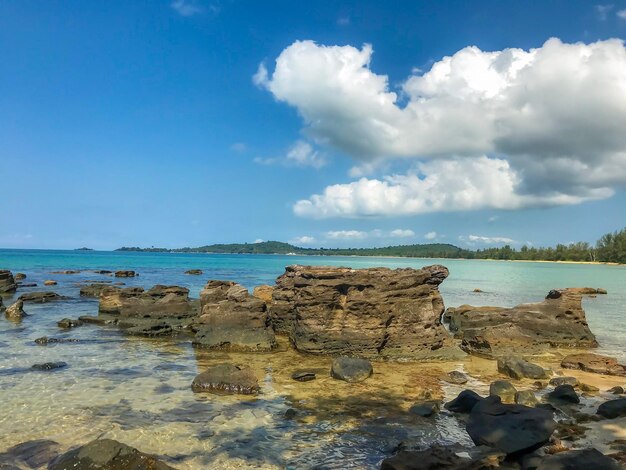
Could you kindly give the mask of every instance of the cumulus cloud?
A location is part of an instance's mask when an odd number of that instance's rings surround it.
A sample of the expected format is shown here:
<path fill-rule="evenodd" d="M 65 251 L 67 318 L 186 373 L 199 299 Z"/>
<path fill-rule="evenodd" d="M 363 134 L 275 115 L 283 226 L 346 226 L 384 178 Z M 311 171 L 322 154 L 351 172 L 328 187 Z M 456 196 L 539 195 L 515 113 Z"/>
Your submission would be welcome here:
<path fill-rule="evenodd" d="M 619 11 L 615 14 L 621 19 L 622 19 L 626 20 L 626 9 L 624 9 Z"/>
<path fill-rule="evenodd" d="M 413 237 L 415 236 L 415 232 L 409 229 L 395 229 L 390 232 L 390 236 L 396 238 L 408 238 Z"/>
<path fill-rule="evenodd" d="M 325 154 L 315 149 L 312 145 L 305 141 L 299 140 L 290 147 L 284 157 L 278 157 L 264 158 L 258 157 L 254 158 L 254 162 L 263 165 L 278 165 L 302 167 L 311 167 L 316 169 L 320 169 L 328 163 Z"/>
<path fill-rule="evenodd" d="M 290 240 L 291 245 L 292 244 L 297 245 L 306 245 L 311 244 L 316 242 L 315 238 L 311 236 L 300 236 Z"/>
<path fill-rule="evenodd" d="M 605 21 L 607 18 L 609 12 L 613 9 L 614 5 L 612 4 L 600 4 L 595 6 L 595 7 L 598 17 L 601 21 Z"/>
<path fill-rule="evenodd" d="M 190 0 L 174 0 L 170 5 L 178 14 L 182 16 L 187 17 L 193 16 L 202 12 L 203 10 L 201 6 L 197 2 Z"/>
<path fill-rule="evenodd" d="M 469 235 L 467 238 L 462 236 L 458 238 L 463 241 L 468 240 L 472 242 L 476 242 L 486 244 L 503 244 L 516 243 L 516 241 L 510 238 L 506 237 L 492 237 L 473 235 Z"/>
<path fill-rule="evenodd" d="M 471 45 L 434 63 L 425 74 L 416 69 L 395 92 L 390 89 L 387 76 L 371 71 L 372 46 L 323 46 L 311 41 L 297 41 L 279 54 L 272 74 L 263 63 L 253 79 L 277 98 L 296 108 L 304 121 L 304 132 L 317 143 L 338 149 L 361 162 L 351 174 L 358 178 L 373 163 L 388 159 L 418 158 L 417 171 L 375 179 L 362 178 L 349 183 L 333 185 L 294 206 L 295 214 L 314 217 L 413 214 L 445 210 L 462 210 L 486 208 L 517 209 L 532 206 L 570 204 L 612 196 L 616 188 L 626 185 L 626 78 L 626 50 L 622 41 L 615 39 L 586 44 L 566 44 L 554 37 L 538 48 L 527 50 L 515 49 L 487 52 Z"/>
<path fill-rule="evenodd" d="M 326 238 L 332 240 L 355 240 L 367 238 L 368 234 L 366 232 L 354 230 L 342 230 L 338 231 L 330 231 L 326 232 Z"/>
<path fill-rule="evenodd" d="M 433 231 L 429 232 L 424 235 L 424 238 L 428 240 L 432 240 L 436 239 L 438 235 L 437 232 Z"/>

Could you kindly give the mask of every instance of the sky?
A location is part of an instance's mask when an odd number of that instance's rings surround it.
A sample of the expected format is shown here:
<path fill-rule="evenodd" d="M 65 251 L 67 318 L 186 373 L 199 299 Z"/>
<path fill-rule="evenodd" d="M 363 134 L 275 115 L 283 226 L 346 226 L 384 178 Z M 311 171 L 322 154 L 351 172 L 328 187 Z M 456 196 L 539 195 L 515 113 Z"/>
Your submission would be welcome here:
<path fill-rule="evenodd" d="M 0 248 L 114 249 L 121 246 L 193 247 L 207 244 L 277 240 L 309 247 L 359 247 L 422 243 L 449 243 L 468 248 L 510 245 L 544 246 L 579 241 L 595 242 L 602 234 L 626 227 L 626 0 L 602 3 L 590 1 L 395 1 L 321 2 L 210 0 L 138 1 L 24 1 L 0 3 Z"/>

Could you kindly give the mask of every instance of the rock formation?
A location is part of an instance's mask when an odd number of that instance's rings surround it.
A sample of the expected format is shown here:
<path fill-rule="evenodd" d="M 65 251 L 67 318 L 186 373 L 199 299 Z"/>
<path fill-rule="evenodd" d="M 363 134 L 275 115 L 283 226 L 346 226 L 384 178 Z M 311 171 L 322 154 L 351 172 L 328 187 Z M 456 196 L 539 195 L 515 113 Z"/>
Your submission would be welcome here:
<path fill-rule="evenodd" d="M 157 285 L 146 291 L 141 287 L 121 288 L 111 286 L 102 289 L 99 302 L 99 312 L 102 313 L 118 315 L 122 317 L 135 317 L 156 319 L 166 317 L 186 317 L 195 315 L 188 297 L 189 290 L 185 287 Z"/>
<path fill-rule="evenodd" d="M 419 270 L 378 268 L 354 269 L 340 267 L 308 266 L 288 266 L 286 272 L 278 278 L 272 296 L 270 315 L 273 326 L 277 332 L 287 333 L 298 350 L 311 353 L 358 355 L 368 357 L 403 358 L 443 358 L 458 357 L 460 351 L 455 347 L 439 319 L 445 308 L 437 286 L 448 276 L 448 269 L 438 265 L 426 267 Z"/>
<path fill-rule="evenodd" d="M 565 357 L 561 363 L 561 367 L 569 369 L 577 369 L 589 372 L 601 374 L 621 376 L 626 376 L 626 366 L 619 364 L 616 359 L 608 356 L 590 353 L 582 353 L 578 354 L 572 354 Z"/>
<path fill-rule="evenodd" d="M 214 349 L 221 349 L 247 351 L 268 351 L 274 348 L 276 344 L 274 333 L 270 325 L 265 302 L 253 296 L 241 285 L 234 282 L 211 280 L 200 293 L 201 314 L 194 327 L 197 331 L 193 344 L 199 347 Z"/>
<path fill-rule="evenodd" d="M 20 295 L 18 299 L 25 302 L 40 303 L 45 303 L 53 301 L 63 300 L 67 298 L 51 291 L 45 291 L 43 292 L 31 292 Z"/>
<path fill-rule="evenodd" d="M 589 329 L 582 306 L 582 298 L 581 289 L 552 290 L 543 302 L 528 304 L 522 304 L 512 308 L 492 307 L 475 307 L 467 305 L 448 309 L 445 316 L 450 324 L 450 329 L 462 342 L 461 347 L 468 353 L 489 357 L 513 353 L 534 353 L 551 347 L 574 348 L 585 348 L 598 347 L 595 337 Z"/>
<path fill-rule="evenodd" d="M 211 367 L 196 376 L 192 383 L 191 387 L 194 392 L 205 392 L 252 395 L 258 393 L 260 389 L 257 378 L 252 369 L 246 366 L 238 366 L 231 364 L 220 364 Z"/>
<path fill-rule="evenodd" d="M 15 280 L 10 270 L 0 270 L 0 295 L 4 295 L 13 293 L 17 290 L 17 285 Z"/>
<path fill-rule="evenodd" d="M 23 301 L 18 299 L 15 303 L 6 308 L 5 314 L 8 319 L 15 320 L 21 320 L 26 314 L 23 309 Z"/>

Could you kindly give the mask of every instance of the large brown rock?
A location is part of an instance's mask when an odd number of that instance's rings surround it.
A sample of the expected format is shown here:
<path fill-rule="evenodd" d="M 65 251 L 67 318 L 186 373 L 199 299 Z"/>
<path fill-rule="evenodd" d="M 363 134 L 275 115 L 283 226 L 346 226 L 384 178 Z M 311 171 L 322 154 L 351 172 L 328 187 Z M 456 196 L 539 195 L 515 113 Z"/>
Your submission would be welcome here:
<path fill-rule="evenodd" d="M 512 308 L 492 307 L 475 307 L 467 305 L 448 309 L 445 316 L 450 323 L 450 329 L 462 342 L 461 348 L 469 353 L 489 357 L 499 356 L 512 353 L 535 353 L 552 347 L 571 348 L 588 348 L 597 347 L 597 342 L 587 323 L 582 304 L 581 288 L 551 291 L 543 302 L 519 305 Z"/>
<path fill-rule="evenodd" d="M 17 285 L 12 273 L 8 270 L 0 270 L 0 295 L 6 295 L 14 293 L 17 289 Z"/>
<path fill-rule="evenodd" d="M 219 281 L 211 280 L 201 292 L 201 314 L 195 326 L 197 332 L 193 344 L 198 347 L 217 349 L 248 351 L 268 351 L 274 348 L 276 344 L 274 333 L 270 325 L 266 304 L 262 300 L 250 295 L 248 291 L 239 284 L 228 281 Z"/>
<path fill-rule="evenodd" d="M 343 355 L 358 355 L 368 357 L 407 358 L 444 358 L 457 357 L 463 354 L 455 346 L 440 321 L 445 306 L 437 286 L 449 275 L 446 267 L 438 265 L 418 269 L 396 269 L 380 268 L 354 269 L 339 267 L 294 265 L 286 268 L 286 272 L 278 278 L 274 291 L 270 316 L 275 329 L 289 334 L 297 349 L 304 352 Z"/>
<path fill-rule="evenodd" d="M 608 375 L 626 376 L 626 366 L 618 363 L 616 359 L 608 356 L 590 353 L 582 353 L 578 354 L 572 354 L 567 356 L 562 360 L 561 365 L 563 368 L 572 369 L 577 369 L 589 372 Z"/>
<path fill-rule="evenodd" d="M 23 309 L 23 300 L 18 299 L 15 303 L 6 308 L 5 314 L 8 319 L 15 320 L 21 320 L 26 314 Z"/>
<path fill-rule="evenodd" d="M 186 287 L 157 285 L 146 291 L 139 287 L 126 288 L 108 287 L 101 290 L 99 304 L 99 312 L 107 314 L 115 314 L 124 317 L 158 318 L 171 317 L 181 318 L 193 316 L 197 313 L 193 309 L 188 296 L 189 291 Z"/>

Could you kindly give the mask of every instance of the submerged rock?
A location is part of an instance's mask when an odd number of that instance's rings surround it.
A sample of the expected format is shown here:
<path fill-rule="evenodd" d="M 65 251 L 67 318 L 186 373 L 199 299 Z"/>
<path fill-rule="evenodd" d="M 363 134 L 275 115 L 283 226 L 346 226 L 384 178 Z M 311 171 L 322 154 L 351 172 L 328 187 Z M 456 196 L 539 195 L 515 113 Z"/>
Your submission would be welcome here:
<path fill-rule="evenodd" d="M 203 271 L 199 269 L 192 269 L 185 271 L 185 274 L 190 275 L 202 275 L 203 273 Z"/>
<path fill-rule="evenodd" d="M 111 439 L 97 439 L 85 445 L 72 450 L 62 455 L 49 464 L 48 470 L 93 470 L 97 469 L 116 470 L 175 470 L 153 456 L 143 453 L 136 449 Z"/>
<path fill-rule="evenodd" d="M 286 272 L 278 278 L 273 292 L 270 313 L 272 324 L 277 332 L 288 333 L 297 350 L 310 353 L 392 358 L 458 358 L 462 353 L 454 344 L 439 319 L 445 308 L 437 286 L 448 276 L 448 269 L 439 265 L 426 267 L 418 270 L 378 268 L 358 269 L 340 267 L 292 265 L 286 268 Z"/>
<path fill-rule="evenodd" d="M 458 371 L 452 371 L 448 373 L 442 378 L 446 381 L 446 382 L 459 385 L 467 383 L 468 379 L 467 375 L 462 372 Z"/>
<path fill-rule="evenodd" d="M 512 378 L 519 380 L 524 378 L 537 379 L 543 379 L 547 378 L 547 373 L 541 366 L 531 363 L 519 357 L 510 356 L 498 359 L 497 364 L 498 371 Z"/>
<path fill-rule="evenodd" d="M 26 312 L 23 310 L 23 306 L 24 302 L 19 299 L 14 303 L 6 308 L 5 314 L 8 319 L 15 320 L 21 320 L 25 316 L 27 316 Z"/>
<path fill-rule="evenodd" d="M 373 373 L 373 369 L 372 365 L 368 360 L 361 358 L 343 356 L 334 359 L 332 362 L 330 374 L 332 377 L 337 379 L 352 383 L 361 382 L 370 377 Z"/>
<path fill-rule="evenodd" d="M 50 362 L 34 364 L 31 368 L 34 370 L 43 371 L 55 370 L 56 369 L 67 367 L 67 363 L 62 361 L 58 361 L 60 362 Z"/>
<path fill-rule="evenodd" d="M 247 290 L 239 284 L 228 281 L 221 281 L 211 280 L 207 284 L 200 294 L 201 308 L 201 314 L 194 326 L 197 332 L 193 342 L 194 346 L 211 349 L 219 349 L 245 351 L 270 351 L 277 346 L 274 333 L 270 325 L 266 304 L 261 300 L 249 294 Z"/>
<path fill-rule="evenodd" d="M 16 445 L 8 449 L 0 454 L 0 469 L 5 470 L 12 470 L 35 469 L 42 468 L 59 455 L 60 446 L 56 441 L 41 439 L 24 442 Z"/>
<path fill-rule="evenodd" d="M 446 315 L 450 323 L 450 330 L 463 341 L 461 346 L 466 352 L 480 356 L 491 357 L 514 353 L 532 353 L 555 347 L 572 348 L 588 348 L 597 346 L 597 341 L 588 326 L 582 304 L 582 293 L 576 288 L 550 292 L 543 302 L 528 304 L 522 304 L 512 308 L 492 307 L 477 307 L 465 305 L 447 311 Z"/>
<path fill-rule="evenodd" d="M 463 457 L 459 455 L 464 450 L 455 446 L 443 446 L 435 444 L 424 450 L 416 451 L 408 451 L 404 450 L 392 457 L 383 460 L 380 470 L 437 470 L 441 469 L 454 470 L 485 470 L 498 467 L 500 462 L 504 458 L 504 454 L 496 452 L 482 452 L 483 455 L 471 456 L 472 453 L 478 454 L 480 452 L 465 452 L 469 457 Z"/>
<path fill-rule="evenodd" d="M 81 340 L 70 338 L 50 338 L 45 336 L 35 339 L 34 341 L 36 344 L 41 345 L 53 344 L 62 343 L 75 343 L 80 341 Z"/>
<path fill-rule="evenodd" d="M 154 319 L 168 317 L 182 318 L 196 315 L 188 296 L 189 292 L 187 288 L 176 286 L 157 285 L 146 291 L 139 287 L 123 288 L 108 286 L 101 290 L 99 305 L 99 313 L 114 314 L 124 317 L 150 318 Z"/>
<path fill-rule="evenodd" d="M 16 281 L 20 281 L 26 279 L 26 274 L 22 273 L 16 273 L 14 276 L 14 280 Z"/>
<path fill-rule="evenodd" d="M 0 270 L 0 295 L 5 295 L 14 293 L 17 289 L 17 285 L 14 278 L 12 273 L 8 270 Z"/>
<path fill-rule="evenodd" d="M 474 406 L 478 403 L 484 399 L 484 398 L 473 391 L 468 389 L 461 392 L 456 398 L 449 402 L 444 405 L 444 408 L 450 411 L 460 413 L 470 413 Z"/>
<path fill-rule="evenodd" d="M 238 366 L 231 364 L 220 364 L 209 368 L 204 372 L 196 376 L 192 383 L 191 387 L 194 392 L 207 392 L 250 395 L 258 393 L 260 389 L 257 378 L 252 369 L 246 366 Z"/>
<path fill-rule="evenodd" d="M 624 388 L 620 386 L 615 386 L 608 390 L 608 392 L 617 395 L 624 394 L 625 392 Z"/>
<path fill-rule="evenodd" d="M 316 373 L 312 371 L 306 370 L 297 370 L 299 371 L 295 371 L 292 375 L 292 379 L 300 382 L 304 382 L 311 381 L 316 379 Z"/>
<path fill-rule="evenodd" d="M 518 455 L 534 451 L 548 442 L 557 425 L 553 418 L 552 412 L 538 408 L 532 408 L 515 404 L 502 404 L 499 398 L 491 396 L 480 401 L 475 405 L 470 413 L 466 428 L 468 433 L 476 445 L 486 445 L 497 449 L 509 455 Z"/>
<path fill-rule="evenodd" d="M 46 280 L 42 283 L 46 286 L 53 286 L 58 284 L 57 281 L 53 280 Z"/>
<path fill-rule="evenodd" d="M 562 360 L 561 365 L 563 368 L 572 369 L 577 369 L 589 372 L 601 374 L 621 376 L 626 376 L 626 366 L 619 364 L 615 358 L 591 353 L 583 353 L 579 354 L 572 354 L 567 356 Z"/>
<path fill-rule="evenodd" d="M 598 407 L 597 414 L 606 418 L 611 419 L 626 416 L 626 398 L 618 398 L 603 403 Z"/>
<path fill-rule="evenodd" d="M 438 401 L 423 401 L 415 404 L 409 409 L 409 413 L 419 416 L 424 417 L 429 417 L 439 412 L 440 408 L 440 405 Z"/>
<path fill-rule="evenodd" d="M 610 457 L 604 455 L 596 449 L 584 449 L 580 450 L 570 450 L 547 456 L 542 459 L 535 470 L 588 470 L 592 469 L 599 470 L 620 470 L 622 467 L 618 462 Z"/>
<path fill-rule="evenodd" d="M 80 287 L 80 297 L 91 297 L 98 298 L 104 289 L 110 287 L 110 283 L 99 282 L 95 283 L 91 283 Z"/>
<path fill-rule="evenodd" d="M 20 295 L 19 299 L 25 302 L 40 303 L 45 303 L 53 301 L 63 300 L 67 298 L 51 291 L 45 291 L 43 292 L 33 292 L 27 293 Z"/>
<path fill-rule="evenodd" d="M 155 337 L 172 335 L 174 331 L 171 325 L 165 321 L 155 321 L 141 322 L 141 324 L 124 329 L 124 333 L 128 335 L 133 336 Z"/>
<path fill-rule="evenodd" d="M 74 328 L 83 325 L 83 321 L 79 320 L 81 319 L 75 319 L 65 318 L 57 322 L 58 327 L 66 329 Z"/>

